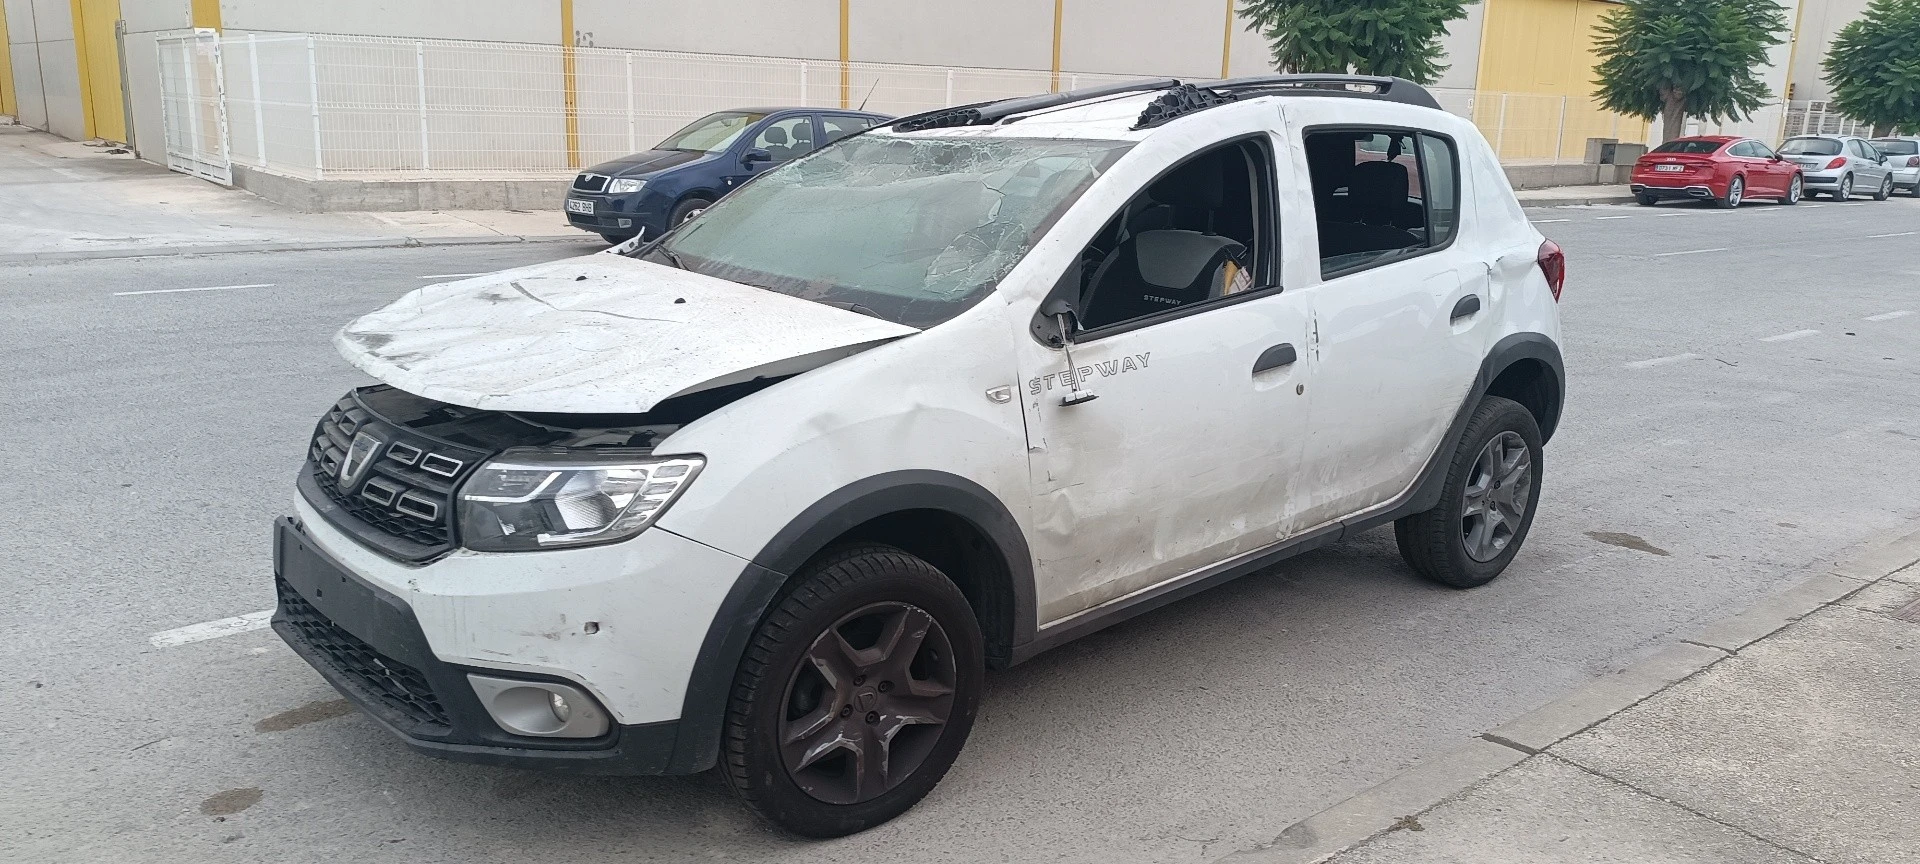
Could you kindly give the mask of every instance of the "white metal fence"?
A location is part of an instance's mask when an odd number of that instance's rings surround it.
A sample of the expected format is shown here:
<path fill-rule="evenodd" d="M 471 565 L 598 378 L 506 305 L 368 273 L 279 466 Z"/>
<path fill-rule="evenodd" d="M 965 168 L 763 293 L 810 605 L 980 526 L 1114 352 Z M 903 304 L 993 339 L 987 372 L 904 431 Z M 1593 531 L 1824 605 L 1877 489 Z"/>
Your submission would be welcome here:
<path fill-rule="evenodd" d="M 204 31 L 158 39 L 169 161 L 175 168 L 226 183 L 230 163 L 305 179 L 550 178 L 648 147 L 689 121 L 712 111 L 749 105 L 858 106 L 898 115 L 950 105 L 1127 80 L 1140 76 L 769 58 L 527 44 L 309 34 L 225 35 Z M 1590 137 L 1648 143 L 1654 126 L 1602 110 L 1583 97 L 1436 89 L 1444 108 L 1475 121 L 1505 162 L 1578 162 Z M 1690 125 L 1691 132 L 1738 134 L 1773 140 L 1793 124 L 1832 131 L 1841 121 L 1824 108 L 1771 105 L 1750 121 L 1722 126 Z"/>

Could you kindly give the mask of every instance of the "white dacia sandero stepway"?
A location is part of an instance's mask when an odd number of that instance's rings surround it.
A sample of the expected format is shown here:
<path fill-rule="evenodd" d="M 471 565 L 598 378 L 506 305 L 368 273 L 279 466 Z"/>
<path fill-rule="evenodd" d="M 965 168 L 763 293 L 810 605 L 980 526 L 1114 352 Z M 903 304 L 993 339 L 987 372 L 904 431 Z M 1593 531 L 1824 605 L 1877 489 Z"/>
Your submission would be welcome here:
<path fill-rule="evenodd" d="M 984 673 L 1298 553 L 1389 522 L 1413 571 L 1463 589 L 1490 581 L 1514 559 L 1538 507 L 1544 446 L 1560 417 L 1564 386 L 1557 311 L 1565 260 L 1527 221 L 1484 138 L 1409 81 L 1345 76 L 1273 76 L 1195 84 L 1158 80 L 945 109 L 878 126 L 766 173 L 651 243 L 422 288 L 346 326 L 335 340 L 346 359 L 381 383 L 345 394 L 317 424 L 291 515 L 276 526 L 276 631 L 336 687 L 416 750 L 450 759 L 601 773 L 689 773 L 718 768 L 750 809 L 793 833 L 831 837 L 873 826 L 914 806 L 956 761 L 977 712 Z"/>

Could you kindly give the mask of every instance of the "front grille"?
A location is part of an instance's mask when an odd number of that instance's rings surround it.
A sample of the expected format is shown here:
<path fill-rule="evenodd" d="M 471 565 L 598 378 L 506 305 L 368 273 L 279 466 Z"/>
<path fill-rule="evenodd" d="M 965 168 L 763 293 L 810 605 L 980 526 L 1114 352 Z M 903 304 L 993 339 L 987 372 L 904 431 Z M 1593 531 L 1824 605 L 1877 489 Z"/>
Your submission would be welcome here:
<path fill-rule="evenodd" d="M 315 484 L 324 495 L 362 525 L 418 546 L 419 557 L 429 557 L 451 548 L 455 486 L 484 456 L 484 452 L 427 437 L 390 423 L 372 413 L 352 393 L 341 399 L 318 423 L 308 451 Z M 366 464 L 352 477 L 342 478 L 342 467 L 356 438 L 364 433 L 368 439 L 362 445 L 369 448 L 358 461 Z"/>
<path fill-rule="evenodd" d="M 600 192 L 604 190 L 608 182 L 609 178 L 605 175 L 590 173 L 578 174 L 572 184 L 572 189 L 588 192 Z"/>
<path fill-rule="evenodd" d="M 298 631 L 301 638 L 327 658 L 331 667 L 357 683 L 364 693 L 417 724 L 429 724 L 451 728 L 450 718 L 423 674 L 414 668 L 388 657 L 332 622 L 282 579 L 275 578 L 280 611 L 285 621 Z"/>

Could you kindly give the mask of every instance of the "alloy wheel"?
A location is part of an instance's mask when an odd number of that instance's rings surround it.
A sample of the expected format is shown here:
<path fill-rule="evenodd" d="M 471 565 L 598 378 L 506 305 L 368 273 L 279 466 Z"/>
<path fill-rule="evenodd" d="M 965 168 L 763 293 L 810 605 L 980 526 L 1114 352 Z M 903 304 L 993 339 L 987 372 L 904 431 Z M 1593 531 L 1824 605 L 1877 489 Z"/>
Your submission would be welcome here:
<path fill-rule="evenodd" d="M 1790 182 L 1787 203 L 1792 204 L 1796 204 L 1801 201 L 1804 193 L 1803 181 L 1800 176 L 1795 175 Z"/>
<path fill-rule="evenodd" d="M 1474 461 L 1464 493 L 1464 505 L 1460 529 L 1467 554 L 1475 561 L 1486 562 L 1498 557 L 1511 543 L 1531 501 L 1532 469 L 1531 455 L 1524 439 L 1514 431 L 1504 431 L 1488 442 Z"/>
<path fill-rule="evenodd" d="M 1727 200 L 1727 206 L 1730 208 L 1737 208 L 1742 202 L 1744 194 L 1744 183 L 1740 178 L 1736 177 L 1732 181 L 1730 185 Z"/>
<path fill-rule="evenodd" d="M 937 620 L 923 609 L 903 602 L 880 602 L 850 612 L 816 638 L 797 664 L 781 704 L 784 708 L 778 732 L 782 762 L 796 785 L 810 796 L 825 803 L 845 805 L 872 800 L 905 781 L 932 752 L 954 708 L 958 669 L 951 641 Z"/>
<path fill-rule="evenodd" d="M 1853 178 L 1849 175 L 1843 178 L 1836 196 L 1840 201 L 1845 201 L 1851 199 L 1853 188 Z"/>

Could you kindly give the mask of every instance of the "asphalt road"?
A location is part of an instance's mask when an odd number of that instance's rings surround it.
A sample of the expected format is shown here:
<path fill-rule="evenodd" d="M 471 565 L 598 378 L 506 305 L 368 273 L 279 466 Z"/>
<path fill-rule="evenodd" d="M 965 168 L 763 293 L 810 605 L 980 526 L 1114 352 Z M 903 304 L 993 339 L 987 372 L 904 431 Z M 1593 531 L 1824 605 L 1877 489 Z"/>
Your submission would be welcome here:
<path fill-rule="evenodd" d="M 932 797 L 902 819 L 850 839 L 803 843 L 766 832 L 734 804 L 717 777 L 588 779 L 443 763 L 414 755 L 356 714 L 267 630 L 154 648 L 152 634 L 269 607 L 268 524 L 285 506 L 313 418 L 360 378 L 327 345 L 340 323 L 438 275 L 490 270 L 581 251 L 560 244 L 174 257 L 0 269 L 0 499 L 14 508 L 0 523 L 0 670 L 0 860 L 28 862 L 925 861 L 1206 861 L 1273 838 L 1285 826 L 1784 586 L 1920 512 L 1920 201 L 1711 210 L 1689 206 L 1565 208 L 1531 213 L 1571 257 L 1564 308 L 1571 403 L 1544 462 L 1544 503 L 1527 546 L 1501 581 L 1467 593 L 1421 583 L 1396 559 L 1390 533 L 1379 530 L 1127 623 L 990 678 L 982 715 L 961 761 Z M 234 286 L 267 287 L 114 296 L 122 292 Z"/>

